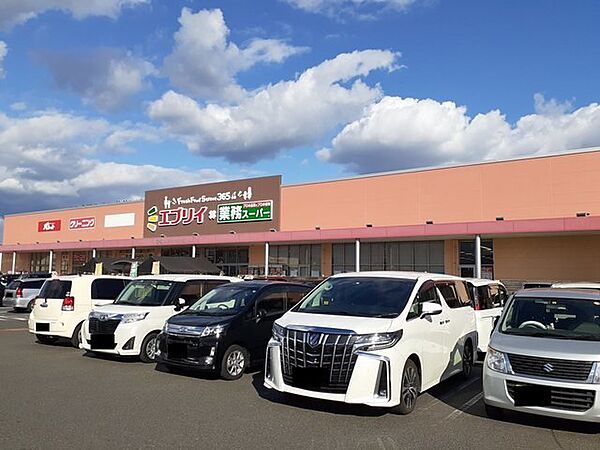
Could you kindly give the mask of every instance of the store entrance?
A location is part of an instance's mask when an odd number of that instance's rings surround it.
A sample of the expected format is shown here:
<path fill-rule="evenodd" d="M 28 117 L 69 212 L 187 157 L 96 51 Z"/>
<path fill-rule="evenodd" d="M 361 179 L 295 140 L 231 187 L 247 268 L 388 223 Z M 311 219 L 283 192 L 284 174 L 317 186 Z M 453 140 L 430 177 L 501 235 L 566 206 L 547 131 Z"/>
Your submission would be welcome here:
<path fill-rule="evenodd" d="M 475 278 L 475 276 L 476 270 L 474 265 L 461 265 L 460 268 L 460 277 L 467 278 Z"/>

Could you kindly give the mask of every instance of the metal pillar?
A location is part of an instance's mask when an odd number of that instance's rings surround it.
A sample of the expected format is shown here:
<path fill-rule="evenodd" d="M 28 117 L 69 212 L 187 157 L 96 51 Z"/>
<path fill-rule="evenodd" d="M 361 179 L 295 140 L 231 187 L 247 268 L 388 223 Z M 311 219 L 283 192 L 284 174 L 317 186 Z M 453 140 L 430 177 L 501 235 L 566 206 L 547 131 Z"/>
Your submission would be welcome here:
<path fill-rule="evenodd" d="M 131 250 L 131 259 L 134 260 L 136 255 L 136 249 L 133 247 Z"/>
<path fill-rule="evenodd" d="M 268 276 L 269 274 L 269 243 L 267 242 L 265 242 L 265 276 Z"/>
<path fill-rule="evenodd" d="M 96 258 L 96 251 L 95 247 L 92 251 L 92 257 L 95 258 Z"/>
<path fill-rule="evenodd" d="M 358 239 L 356 239 L 355 244 L 355 270 L 356 272 L 360 272 L 360 240 Z"/>
<path fill-rule="evenodd" d="M 54 255 L 52 250 L 50 250 L 49 255 L 49 267 L 48 272 L 51 273 L 52 271 L 53 261 L 53 257 Z"/>
<path fill-rule="evenodd" d="M 3 254 L 4 253 L 0 252 L 0 274 L 2 271 L 2 266 Z"/>
<path fill-rule="evenodd" d="M 475 238 L 475 274 L 476 278 L 481 278 L 482 273 L 481 260 L 481 238 L 478 234 Z"/>
<path fill-rule="evenodd" d="M 12 264 L 12 268 L 11 272 L 14 274 L 16 270 L 16 252 L 13 252 Z"/>
<path fill-rule="evenodd" d="M 192 258 L 196 258 L 196 246 L 194 245 L 192 245 L 191 252 Z"/>

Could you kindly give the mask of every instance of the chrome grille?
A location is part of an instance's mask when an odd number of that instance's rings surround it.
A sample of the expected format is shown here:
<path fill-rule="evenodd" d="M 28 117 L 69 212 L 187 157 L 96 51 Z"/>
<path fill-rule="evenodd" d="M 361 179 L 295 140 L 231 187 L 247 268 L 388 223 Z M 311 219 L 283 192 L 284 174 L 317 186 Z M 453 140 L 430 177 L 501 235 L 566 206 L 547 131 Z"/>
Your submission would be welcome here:
<path fill-rule="evenodd" d="M 507 354 L 514 373 L 518 374 L 534 376 L 552 379 L 559 379 L 585 382 L 588 378 L 592 369 L 593 363 L 584 361 L 568 360 L 536 357 L 513 354 Z"/>
<path fill-rule="evenodd" d="M 550 408 L 580 412 L 589 410 L 593 406 L 595 399 L 595 391 L 591 390 L 584 390 L 565 388 L 561 388 L 553 386 L 549 387 L 550 393 L 550 403 L 548 407 Z M 506 383 L 508 393 L 510 397 L 514 399 L 515 390 L 516 386 L 535 386 L 537 385 L 526 384 L 509 380 L 507 380 Z"/>
<path fill-rule="evenodd" d="M 294 373 L 296 369 L 320 369 L 319 382 L 311 385 L 311 389 L 324 392 L 345 393 L 358 355 L 353 352 L 353 347 L 358 337 L 357 335 L 287 329 L 282 343 L 281 360 L 284 380 L 286 384 L 299 387 Z"/>

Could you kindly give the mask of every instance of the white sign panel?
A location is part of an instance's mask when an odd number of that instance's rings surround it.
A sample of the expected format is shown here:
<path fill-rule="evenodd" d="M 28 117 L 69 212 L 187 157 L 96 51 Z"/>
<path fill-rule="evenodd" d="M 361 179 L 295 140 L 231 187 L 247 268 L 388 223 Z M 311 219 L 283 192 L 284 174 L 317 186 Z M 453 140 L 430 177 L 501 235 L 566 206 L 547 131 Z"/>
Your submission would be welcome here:
<path fill-rule="evenodd" d="M 135 213 L 124 213 L 122 214 L 118 214 L 106 215 L 104 218 L 104 228 L 126 227 L 135 225 Z"/>

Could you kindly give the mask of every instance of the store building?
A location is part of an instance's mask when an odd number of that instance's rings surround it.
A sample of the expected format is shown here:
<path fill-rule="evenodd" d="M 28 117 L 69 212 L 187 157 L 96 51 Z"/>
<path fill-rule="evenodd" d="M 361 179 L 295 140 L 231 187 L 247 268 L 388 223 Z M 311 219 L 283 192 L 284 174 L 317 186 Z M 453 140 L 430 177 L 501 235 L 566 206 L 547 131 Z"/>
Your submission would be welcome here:
<path fill-rule="evenodd" d="M 144 201 L 10 215 L 5 217 L 1 265 L 2 272 L 41 271 L 51 269 L 59 273 L 71 273 L 92 256 L 143 259 L 148 256 L 204 255 L 227 274 L 284 275 L 294 277 L 321 277 L 340 272 L 360 270 L 416 270 L 513 280 L 600 280 L 600 148 L 548 156 L 467 165 L 383 173 L 331 181 L 281 185 L 281 176 L 258 178 L 150 191 L 145 193 Z"/>

